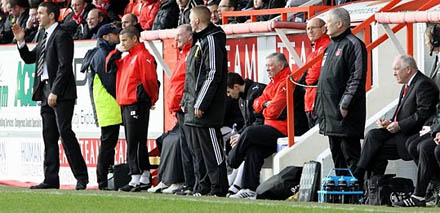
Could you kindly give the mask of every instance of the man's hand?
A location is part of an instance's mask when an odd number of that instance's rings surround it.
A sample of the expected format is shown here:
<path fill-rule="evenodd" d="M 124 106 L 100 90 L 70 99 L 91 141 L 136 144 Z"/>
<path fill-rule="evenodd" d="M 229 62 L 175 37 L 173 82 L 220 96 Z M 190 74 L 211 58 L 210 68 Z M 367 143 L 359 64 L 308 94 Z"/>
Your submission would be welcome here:
<path fill-rule="evenodd" d="M 263 103 L 263 108 L 267 108 L 271 103 L 273 101 L 267 101 Z"/>
<path fill-rule="evenodd" d="M 120 43 L 116 45 L 116 49 L 121 52 L 125 52 L 126 50 Z"/>
<path fill-rule="evenodd" d="M 394 134 L 395 133 L 396 133 L 400 131 L 400 125 L 399 127 L 398 122 L 393 122 L 389 124 L 386 128 L 389 132 Z"/>
<path fill-rule="evenodd" d="M 197 118 L 201 118 L 202 117 L 204 112 L 199 109 L 195 109 L 194 113 Z"/>
<path fill-rule="evenodd" d="M 236 146 L 240 135 L 239 134 L 232 136 L 230 139 L 230 144 L 232 148 Z"/>
<path fill-rule="evenodd" d="M 434 142 L 438 145 L 440 145 L 440 132 L 436 133 L 436 135 L 434 139 Z"/>
<path fill-rule="evenodd" d="M 153 104 L 150 108 L 151 110 L 155 110 L 156 108 L 155 104 L 154 106 Z"/>
<path fill-rule="evenodd" d="M 48 101 L 47 99 L 48 104 L 50 107 L 54 107 L 56 105 L 57 99 L 57 95 L 56 95 L 52 93 L 50 93 L 48 97 Z"/>
<path fill-rule="evenodd" d="M 390 121 L 382 118 L 378 120 L 377 119 L 376 124 L 377 124 L 379 128 L 385 128 L 392 122 Z"/>
<path fill-rule="evenodd" d="M 348 111 L 349 110 L 345 109 L 340 108 L 340 112 L 343 119 L 344 118 L 347 116 L 348 112 Z"/>
<path fill-rule="evenodd" d="M 12 29 L 14 36 L 18 43 L 20 43 L 24 42 L 25 33 L 23 29 L 21 28 L 19 24 L 14 24 L 12 28 Z"/>
<path fill-rule="evenodd" d="M 430 126 L 424 126 L 423 125 L 422 130 L 419 131 L 419 136 L 422 136 L 429 132 L 431 130 Z"/>

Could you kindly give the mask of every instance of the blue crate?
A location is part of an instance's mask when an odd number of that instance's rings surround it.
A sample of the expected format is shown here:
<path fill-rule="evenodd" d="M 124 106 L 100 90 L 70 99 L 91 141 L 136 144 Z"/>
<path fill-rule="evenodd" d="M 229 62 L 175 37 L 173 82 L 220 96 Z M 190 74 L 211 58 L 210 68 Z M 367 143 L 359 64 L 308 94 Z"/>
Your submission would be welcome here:
<path fill-rule="evenodd" d="M 329 171 L 327 176 L 323 179 L 323 183 L 321 185 L 321 190 L 318 191 L 318 202 L 321 203 L 327 202 L 328 203 L 361 203 L 361 199 L 364 191 L 359 191 L 359 185 L 352 185 L 358 182 L 358 179 L 354 177 L 354 176 L 350 169 L 346 168 L 334 168 Z M 351 176 L 333 176 L 330 174 L 334 171 L 348 171 Z M 334 183 L 334 186 L 328 185 L 330 181 Z M 327 189 L 333 186 L 333 190 L 325 190 Z"/>

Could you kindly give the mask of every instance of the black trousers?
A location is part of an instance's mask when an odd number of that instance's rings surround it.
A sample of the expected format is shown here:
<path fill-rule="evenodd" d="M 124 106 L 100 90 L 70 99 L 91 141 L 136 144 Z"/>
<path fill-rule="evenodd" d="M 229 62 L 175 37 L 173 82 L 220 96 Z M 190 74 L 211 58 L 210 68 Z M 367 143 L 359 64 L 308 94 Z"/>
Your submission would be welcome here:
<path fill-rule="evenodd" d="M 329 147 L 331 151 L 333 161 L 336 168 L 349 168 L 353 173 L 356 169 L 356 166 L 359 160 L 361 151 L 360 139 L 355 137 L 346 137 L 328 136 L 329 140 Z M 339 175 L 346 175 L 346 172 L 337 171 L 336 174 Z"/>
<path fill-rule="evenodd" d="M 124 127 L 127 145 L 127 155 L 130 175 L 138 175 L 142 174 L 144 170 L 149 170 L 150 168 L 148 150 L 146 145 L 147 139 L 150 105 L 143 103 L 137 103 L 137 104 L 122 106 L 122 116 Z"/>
<path fill-rule="evenodd" d="M 217 195 L 226 195 L 228 186 L 227 174 L 225 160 L 225 156 L 222 150 L 222 135 L 219 128 L 198 127 L 193 126 L 189 126 L 189 138 L 193 145 L 193 149 L 195 156 L 195 173 L 196 181 L 198 184 L 194 191 L 203 194 L 211 193 Z"/>
<path fill-rule="evenodd" d="M 240 136 L 236 146 L 229 152 L 228 161 L 229 166 L 233 168 L 238 168 L 243 161 L 245 161 L 242 179 L 242 189 L 249 189 L 255 191 L 259 184 L 260 171 L 264 163 L 264 159 L 276 152 L 277 139 L 286 136 L 273 127 L 266 125 L 257 125 L 255 126 L 250 126 L 245 129 Z"/>
<path fill-rule="evenodd" d="M 107 178 L 109 167 L 114 164 L 115 147 L 116 147 L 118 141 L 120 125 L 118 124 L 109 126 L 101 127 L 101 140 L 98 157 L 97 162 L 97 167 L 96 171 L 97 175 L 97 180 L 99 189 L 103 189 L 107 187 L 107 183 L 108 179 Z"/>
<path fill-rule="evenodd" d="M 190 187 L 194 187 L 195 183 L 194 160 L 195 158 L 192 144 L 188 133 L 190 130 L 188 126 L 184 125 L 184 113 L 182 112 L 177 112 L 176 115 L 178 120 L 180 131 L 180 139 L 181 157 L 182 163 L 185 182 L 185 185 Z"/>
<path fill-rule="evenodd" d="M 440 154 L 440 146 L 436 144 L 430 134 L 425 134 L 425 135 L 418 137 L 417 136 L 409 138 L 406 143 L 406 146 L 410 155 L 416 163 L 418 167 L 417 174 L 417 180 L 414 195 L 424 197 L 426 193 L 426 190 L 431 180 L 434 179 L 439 180 L 440 165 L 438 159 L 436 160 L 435 152 L 437 151 L 438 154 Z"/>
<path fill-rule="evenodd" d="M 50 86 L 47 84 L 43 84 L 43 93 L 40 112 L 41 114 L 43 126 L 43 137 L 45 146 L 44 151 L 44 174 L 45 178 L 43 182 L 50 185 L 59 186 L 59 168 L 60 166 L 58 141 L 60 137 L 65 153 L 73 174 L 77 181 L 86 184 L 88 183 L 88 177 L 87 168 L 74 132 L 72 130 L 72 119 L 74 108 L 75 100 L 57 100 L 57 103 L 55 107 L 50 107 L 47 102 L 47 98 L 50 92 Z"/>
<path fill-rule="evenodd" d="M 366 170 L 371 172 L 370 176 L 371 175 L 382 175 L 384 174 L 389 160 L 394 160 L 401 159 L 397 149 L 397 143 L 405 143 L 408 137 L 400 133 L 394 134 L 389 132 L 383 128 L 379 128 L 377 129 L 373 129 L 368 132 L 365 138 L 364 145 L 362 149 L 361 156 L 358 165 L 358 167 Z"/>

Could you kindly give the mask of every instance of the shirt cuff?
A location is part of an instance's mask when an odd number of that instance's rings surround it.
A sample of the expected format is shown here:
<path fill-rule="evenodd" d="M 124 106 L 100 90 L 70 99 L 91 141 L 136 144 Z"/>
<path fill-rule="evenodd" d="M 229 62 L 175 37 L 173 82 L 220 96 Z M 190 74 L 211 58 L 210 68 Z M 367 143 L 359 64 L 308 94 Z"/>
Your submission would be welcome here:
<path fill-rule="evenodd" d="M 26 43 L 25 42 L 19 43 L 17 40 L 17 45 L 19 49 L 22 49 L 25 45 Z"/>

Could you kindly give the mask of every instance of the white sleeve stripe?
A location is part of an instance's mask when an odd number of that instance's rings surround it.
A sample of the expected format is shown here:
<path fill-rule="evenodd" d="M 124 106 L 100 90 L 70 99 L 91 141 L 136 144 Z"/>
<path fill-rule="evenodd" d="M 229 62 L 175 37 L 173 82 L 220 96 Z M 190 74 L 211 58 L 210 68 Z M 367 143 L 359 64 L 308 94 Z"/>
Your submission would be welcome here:
<path fill-rule="evenodd" d="M 209 66 L 210 70 L 208 76 L 208 77 L 205 81 L 199 94 L 197 100 L 195 104 L 195 108 L 199 108 L 202 102 L 205 97 L 210 85 L 214 78 L 216 70 L 215 61 L 215 45 L 214 40 L 212 35 L 208 35 L 210 36 L 207 36 L 208 43 L 209 61 Z"/>

